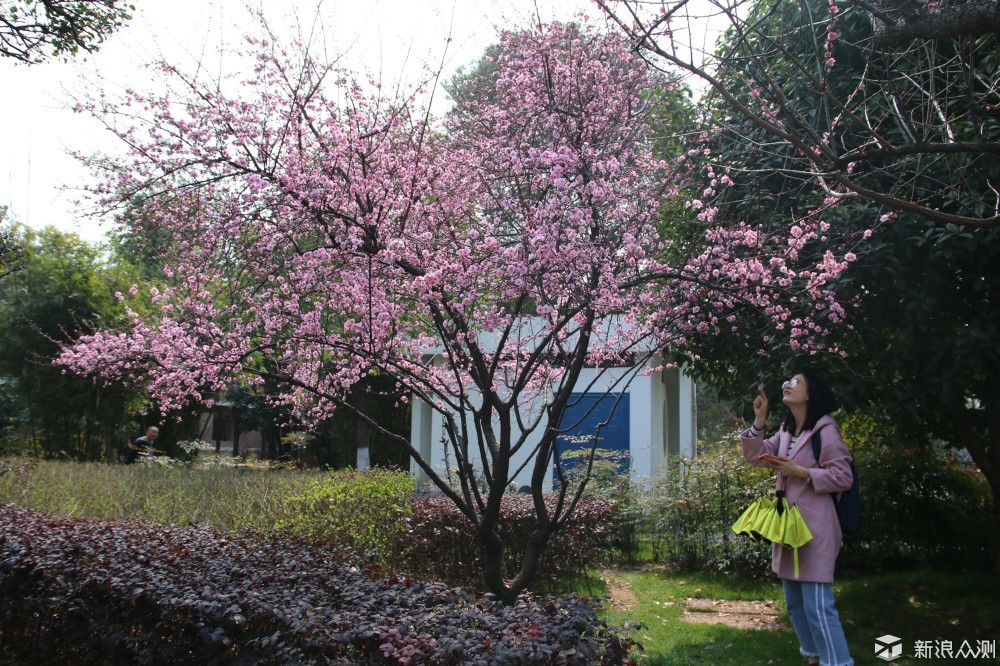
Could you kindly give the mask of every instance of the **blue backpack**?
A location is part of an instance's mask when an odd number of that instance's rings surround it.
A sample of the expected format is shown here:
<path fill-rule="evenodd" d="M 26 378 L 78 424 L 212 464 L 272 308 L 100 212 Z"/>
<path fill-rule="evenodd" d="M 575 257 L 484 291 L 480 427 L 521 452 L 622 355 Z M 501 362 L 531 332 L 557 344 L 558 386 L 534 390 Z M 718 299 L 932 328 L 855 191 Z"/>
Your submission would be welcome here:
<path fill-rule="evenodd" d="M 849 490 L 842 492 L 839 501 L 835 494 L 831 494 L 842 530 L 843 535 L 850 535 L 855 534 L 859 531 L 862 508 L 859 480 L 858 474 L 852 457 L 850 464 L 852 475 L 852 484 Z M 814 456 L 818 464 L 821 455 L 822 445 L 819 431 L 812 433 L 811 442 Z"/>

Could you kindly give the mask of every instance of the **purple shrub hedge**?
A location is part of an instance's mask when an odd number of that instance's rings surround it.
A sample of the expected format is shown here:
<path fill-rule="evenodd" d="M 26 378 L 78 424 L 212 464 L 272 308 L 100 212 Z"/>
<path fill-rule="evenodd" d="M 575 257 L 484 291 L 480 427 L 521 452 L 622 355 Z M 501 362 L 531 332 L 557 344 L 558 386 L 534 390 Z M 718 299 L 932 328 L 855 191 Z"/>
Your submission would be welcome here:
<path fill-rule="evenodd" d="M 405 531 L 400 535 L 398 567 L 423 577 L 442 580 L 471 589 L 481 589 L 483 558 L 480 545 L 469 521 L 448 498 L 438 494 L 430 494 L 413 500 Z M 567 577 L 582 576 L 586 568 L 596 562 L 611 548 L 614 532 L 615 510 L 607 501 L 591 499 L 579 502 L 568 523 L 551 538 L 543 557 L 535 583 L 552 587 Z M 519 558 L 536 523 L 532 496 L 525 494 L 508 494 L 503 498 L 501 514 L 505 529 L 507 571 L 518 571 L 521 565 Z M 558 496 L 552 494 L 546 497 L 546 502 L 554 506 Z"/>
<path fill-rule="evenodd" d="M 576 599 L 525 597 L 510 608 L 438 583 L 421 583 L 404 577 L 373 581 L 347 559 L 319 545 L 278 539 L 238 538 L 200 527 L 173 528 L 141 523 L 52 518 L 18 506 L 0 505 L 0 658 L 4 663 L 59 662 L 88 664 L 167 663 L 286 664 L 630 664 L 629 652 L 636 646 L 628 629 L 609 627 L 595 615 L 595 604 Z"/>

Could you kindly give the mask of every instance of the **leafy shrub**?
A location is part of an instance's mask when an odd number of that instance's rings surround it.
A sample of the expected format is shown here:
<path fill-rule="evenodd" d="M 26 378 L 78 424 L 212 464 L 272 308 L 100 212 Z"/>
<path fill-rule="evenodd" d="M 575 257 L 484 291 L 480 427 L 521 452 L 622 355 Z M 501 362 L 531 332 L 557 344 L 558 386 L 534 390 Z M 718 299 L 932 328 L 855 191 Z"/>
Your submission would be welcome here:
<path fill-rule="evenodd" d="M 10 462 L 0 464 L 0 502 L 13 502 L 51 515 L 109 520 L 145 520 L 166 525 L 200 524 L 219 530 L 268 532 L 276 529 L 326 543 L 352 547 L 367 556 L 369 562 L 479 588 L 481 557 L 468 522 L 447 499 L 409 501 L 414 488 L 408 473 L 383 471 L 322 473 L 313 471 L 262 469 L 243 466 L 175 467 L 44 461 L 38 463 Z M 552 542 L 541 581 L 554 582 L 567 575 L 579 574 L 613 544 L 622 517 L 609 502 L 586 501 L 578 509 L 580 517 Z M 510 552 L 520 552 L 534 522 L 533 506 L 527 496 L 509 496 L 505 506 Z"/>
<path fill-rule="evenodd" d="M 692 460 L 682 459 L 673 462 L 665 472 L 653 480 L 647 502 L 648 529 L 653 541 L 653 557 L 681 571 L 715 570 L 750 577 L 764 574 L 770 570 L 770 545 L 733 534 L 731 527 L 744 509 L 755 499 L 774 495 L 773 473 L 752 466 L 744 461 L 739 444 L 719 447 L 717 451 Z"/>
<path fill-rule="evenodd" d="M 630 477 L 627 471 L 628 453 L 599 448 L 595 450 L 589 478 L 584 491 L 584 498 L 607 502 L 611 507 L 613 514 L 610 527 L 609 543 L 619 557 L 628 562 L 634 562 L 639 551 L 639 537 L 644 513 L 641 489 Z M 568 450 L 562 454 L 563 463 L 569 463 L 567 475 L 570 484 L 579 481 L 589 456 L 589 448 Z"/>
<path fill-rule="evenodd" d="M 970 464 L 961 462 L 949 455 L 924 447 L 900 451 L 878 446 L 856 450 L 856 463 L 861 481 L 863 508 L 860 533 L 847 539 L 838 564 L 844 571 L 857 572 L 888 571 L 906 568 L 927 567 L 969 571 L 988 571 L 994 562 L 997 546 L 988 484 L 982 474 Z"/>
<path fill-rule="evenodd" d="M 845 437 L 854 444 L 863 502 L 861 531 L 846 539 L 837 564 L 839 573 L 866 573 L 923 567 L 945 567 L 969 571 L 988 569 L 995 560 L 996 545 L 988 484 L 975 468 L 927 447 L 904 451 L 871 444 L 864 446 L 849 438 L 845 428 Z M 654 541 L 654 556 L 680 570 L 717 570 L 748 577 L 769 573 L 771 546 L 732 534 L 730 526 L 753 499 L 773 494 L 773 473 L 744 462 L 739 444 L 730 444 L 692 461 L 682 460 L 654 481 L 648 504 L 649 531 Z"/>
<path fill-rule="evenodd" d="M 483 561 L 480 544 L 468 519 L 444 495 L 428 495 L 413 501 L 413 512 L 407 520 L 407 530 L 401 537 L 402 558 L 397 566 L 421 577 L 432 578 L 475 589 L 482 587 Z M 599 500 L 582 500 L 570 518 L 570 522 L 552 537 L 543 556 L 537 580 L 539 585 L 555 589 L 559 580 L 582 576 L 587 568 L 608 549 L 613 532 L 614 511 L 609 503 Z M 505 562 L 508 571 L 517 571 L 521 565 L 521 557 L 530 534 L 537 524 L 532 497 L 525 494 L 509 494 L 504 497 L 501 510 L 501 520 L 504 526 Z M 551 493 L 545 500 L 551 507 L 555 507 L 556 495 Z"/>
<path fill-rule="evenodd" d="M 22 507 L 0 505 L 0 651 L 9 663 L 47 662 L 93 664 L 157 663 L 384 664 L 626 664 L 633 640 L 627 630 L 611 628 L 596 616 L 595 605 L 574 599 L 524 597 L 510 608 L 437 584 L 422 584 L 406 578 L 372 581 L 349 562 L 314 544 L 278 539 L 255 541 L 228 537 L 203 527 L 164 527 L 132 522 L 102 522 L 47 517 Z"/>
<path fill-rule="evenodd" d="M 405 471 L 373 470 L 363 472 L 351 471 L 332 473 L 314 481 L 300 492 L 287 498 L 284 503 L 283 516 L 277 523 L 278 528 L 288 530 L 292 535 L 306 537 L 318 541 L 345 544 L 369 555 L 374 561 L 386 563 L 399 544 L 399 538 L 406 528 L 405 519 L 411 513 L 410 504 L 414 490 L 413 478 Z"/>

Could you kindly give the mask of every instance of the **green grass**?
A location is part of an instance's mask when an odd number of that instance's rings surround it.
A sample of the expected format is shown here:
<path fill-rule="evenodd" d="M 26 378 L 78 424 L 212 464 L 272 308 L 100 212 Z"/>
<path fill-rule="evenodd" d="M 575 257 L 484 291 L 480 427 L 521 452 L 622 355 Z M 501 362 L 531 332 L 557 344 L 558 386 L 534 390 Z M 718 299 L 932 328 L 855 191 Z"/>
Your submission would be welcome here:
<path fill-rule="evenodd" d="M 668 572 L 647 570 L 620 574 L 629 583 L 639 600 L 638 606 L 627 612 L 608 610 L 605 615 L 610 622 L 640 621 L 647 626 L 637 634 L 646 651 L 639 659 L 639 664 L 682 666 L 710 664 L 801 666 L 806 662 L 798 653 L 798 643 L 787 621 L 780 583 L 776 580 L 746 581 L 710 574 L 682 575 Z M 845 580 L 834 585 L 839 610 L 856 664 L 883 663 L 874 658 L 875 639 L 888 633 L 904 639 L 904 657 L 891 662 L 898 666 L 959 663 L 953 659 L 912 659 L 915 640 L 951 639 L 956 650 L 964 639 L 975 645 L 978 640 L 1000 640 L 1000 578 L 988 575 L 942 573 L 935 571 L 918 571 Z M 719 599 L 774 600 L 785 628 L 780 630 L 747 630 L 714 625 L 681 622 L 682 598 L 694 596 Z"/>
<path fill-rule="evenodd" d="M 860 654 L 873 654 L 875 638 L 888 633 L 904 639 L 904 655 L 913 655 L 914 641 L 951 640 L 956 650 L 965 639 L 974 645 L 979 640 L 994 640 L 1000 643 L 1000 576 L 952 573 L 925 570 L 857 579 L 846 582 L 840 595 L 841 614 L 845 619 L 845 630 Z M 902 658 L 891 663 L 904 666 L 929 663 L 958 663 L 958 659 L 940 660 Z M 971 660 L 986 664 L 991 660 Z"/>
<path fill-rule="evenodd" d="M 717 625 L 692 624 L 679 620 L 683 610 L 682 599 L 694 596 L 719 599 L 759 600 L 775 598 L 774 583 L 741 580 L 703 574 L 680 575 L 662 571 L 649 570 L 635 573 L 624 572 L 619 575 L 631 586 L 640 603 L 628 612 L 608 611 L 607 617 L 610 622 L 640 621 L 647 626 L 637 634 L 646 651 L 638 661 L 647 665 L 730 664 L 795 664 L 799 666 L 802 661 L 792 647 L 793 638 L 790 632 L 748 631 Z M 775 658 L 790 650 L 793 658 L 783 662 Z"/>
<path fill-rule="evenodd" d="M 102 520 L 141 520 L 170 525 L 198 523 L 222 530 L 270 529 L 280 517 L 280 510 L 286 498 L 302 491 L 322 475 L 314 472 L 262 470 L 232 467 L 202 467 L 196 468 L 138 465 L 116 465 L 62 461 L 44 461 L 33 465 L 27 473 L 18 473 L 19 462 L 14 462 L 14 469 L 0 477 L 0 502 L 16 503 L 48 514 Z"/>

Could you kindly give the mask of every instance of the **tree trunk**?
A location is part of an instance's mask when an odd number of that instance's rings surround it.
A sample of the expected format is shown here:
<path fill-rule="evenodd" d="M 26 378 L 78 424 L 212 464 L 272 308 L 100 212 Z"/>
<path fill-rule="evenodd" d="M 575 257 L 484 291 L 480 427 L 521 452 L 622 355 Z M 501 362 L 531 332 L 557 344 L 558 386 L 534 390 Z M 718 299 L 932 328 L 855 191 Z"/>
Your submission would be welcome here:
<path fill-rule="evenodd" d="M 993 518 L 992 522 L 993 530 L 992 538 L 994 550 L 993 570 L 1000 575 L 1000 386 L 980 398 L 986 417 L 984 434 L 971 425 L 970 411 L 962 398 L 952 404 L 951 413 L 953 422 L 959 439 L 958 443 L 964 445 L 986 479 L 991 491 Z"/>
<path fill-rule="evenodd" d="M 34 458 L 39 458 L 40 456 L 37 432 L 35 422 L 35 417 L 31 399 L 29 395 L 28 404 L 29 424 L 31 444 L 33 451 Z"/>
<path fill-rule="evenodd" d="M 505 547 L 499 533 L 495 530 L 488 533 L 480 533 L 479 537 L 482 544 L 484 556 L 484 582 L 488 590 L 496 596 L 502 603 L 509 605 L 513 603 L 519 591 L 511 591 L 506 584 Z"/>
<path fill-rule="evenodd" d="M 505 548 L 500 534 L 496 531 L 485 535 L 480 533 L 480 540 L 483 546 L 484 558 L 484 581 L 488 590 L 492 593 L 505 605 L 513 605 L 520 593 L 526 590 L 536 578 L 542 554 L 554 530 L 550 522 L 535 529 L 530 536 L 526 545 L 521 567 L 514 578 L 508 583 L 506 579 Z"/>
<path fill-rule="evenodd" d="M 280 460 L 283 452 L 282 449 L 282 429 L 280 426 L 272 428 L 271 437 L 271 458 L 275 460 Z"/>
<path fill-rule="evenodd" d="M 217 456 L 221 454 L 221 434 L 222 426 L 219 417 L 222 412 L 217 412 L 213 414 L 213 431 L 215 442 L 215 452 Z"/>

